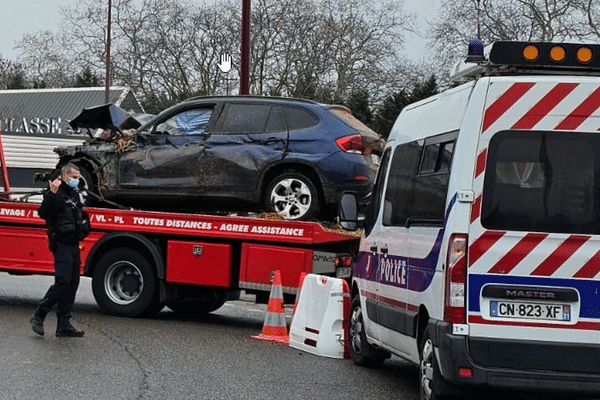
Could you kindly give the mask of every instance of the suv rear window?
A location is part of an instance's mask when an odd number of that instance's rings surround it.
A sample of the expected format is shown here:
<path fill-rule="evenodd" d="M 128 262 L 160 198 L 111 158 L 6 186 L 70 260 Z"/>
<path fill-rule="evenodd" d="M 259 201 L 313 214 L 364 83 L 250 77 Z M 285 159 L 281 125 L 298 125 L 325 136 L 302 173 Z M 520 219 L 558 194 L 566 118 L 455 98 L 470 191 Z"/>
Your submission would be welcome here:
<path fill-rule="evenodd" d="M 351 127 L 355 129 L 360 133 L 369 136 L 378 137 L 377 133 L 372 130 L 355 117 L 352 114 L 347 108 L 338 106 L 327 106 L 328 110 L 337 117 Z"/>
<path fill-rule="evenodd" d="M 496 134 L 490 141 L 483 191 L 481 221 L 483 226 L 490 229 L 563 233 L 600 233 L 600 204 L 597 194 L 600 189 L 600 160 L 597 156 L 600 152 L 600 135 L 596 133 L 505 131 Z"/>

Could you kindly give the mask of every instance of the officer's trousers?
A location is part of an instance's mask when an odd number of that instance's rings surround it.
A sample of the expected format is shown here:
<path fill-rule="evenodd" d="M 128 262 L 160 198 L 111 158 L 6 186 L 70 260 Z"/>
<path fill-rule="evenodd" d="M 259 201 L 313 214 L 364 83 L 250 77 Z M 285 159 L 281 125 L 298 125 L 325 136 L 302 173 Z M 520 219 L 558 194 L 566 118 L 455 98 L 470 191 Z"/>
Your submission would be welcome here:
<path fill-rule="evenodd" d="M 71 318 L 73 305 L 80 280 L 80 253 L 78 244 L 67 244 L 58 242 L 54 255 L 55 283 L 50 287 L 38 307 L 47 313 L 51 311 L 55 304 L 57 307 L 57 318 Z"/>

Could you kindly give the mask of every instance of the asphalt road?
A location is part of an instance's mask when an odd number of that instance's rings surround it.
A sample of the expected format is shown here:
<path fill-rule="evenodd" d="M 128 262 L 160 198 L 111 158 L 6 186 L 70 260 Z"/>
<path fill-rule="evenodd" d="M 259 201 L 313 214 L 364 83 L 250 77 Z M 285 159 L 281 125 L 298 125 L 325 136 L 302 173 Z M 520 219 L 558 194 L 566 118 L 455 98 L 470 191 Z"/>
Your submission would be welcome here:
<path fill-rule="evenodd" d="M 28 319 L 52 278 L 39 276 L 15 277 L 0 272 L 0 399 L 162 399 L 343 399 L 418 400 L 418 372 L 415 367 L 397 358 L 390 359 L 379 370 L 358 367 L 348 360 L 338 360 L 315 356 L 278 343 L 250 338 L 262 331 L 265 306 L 243 301 L 226 303 L 220 310 L 202 319 L 184 320 L 166 309 L 153 319 L 133 319 L 113 317 L 101 314 L 92 297 L 89 280 L 84 278 L 76 302 L 74 324 L 87 332 L 85 338 L 54 338 L 55 321 L 52 314 L 46 321 L 46 337 L 39 337 L 30 330 Z M 485 399 L 539 399 L 543 397 L 485 392 Z"/>

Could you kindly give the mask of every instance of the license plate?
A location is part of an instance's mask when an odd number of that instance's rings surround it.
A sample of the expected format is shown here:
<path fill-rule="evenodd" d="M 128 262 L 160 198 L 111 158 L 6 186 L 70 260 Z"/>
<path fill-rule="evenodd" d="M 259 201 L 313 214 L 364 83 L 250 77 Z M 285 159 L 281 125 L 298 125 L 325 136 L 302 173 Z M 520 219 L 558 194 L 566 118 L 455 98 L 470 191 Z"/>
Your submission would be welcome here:
<path fill-rule="evenodd" d="M 351 267 L 341 267 L 336 269 L 336 277 L 341 278 L 347 278 L 351 276 Z"/>
<path fill-rule="evenodd" d="M 562 304 L 549 304 L 524 302 L 502 301 L 490 301 L 490 317 L 497 318 L 506 318 L 543 320 L 558 321 L 571 321 L 571 306 Z"/>

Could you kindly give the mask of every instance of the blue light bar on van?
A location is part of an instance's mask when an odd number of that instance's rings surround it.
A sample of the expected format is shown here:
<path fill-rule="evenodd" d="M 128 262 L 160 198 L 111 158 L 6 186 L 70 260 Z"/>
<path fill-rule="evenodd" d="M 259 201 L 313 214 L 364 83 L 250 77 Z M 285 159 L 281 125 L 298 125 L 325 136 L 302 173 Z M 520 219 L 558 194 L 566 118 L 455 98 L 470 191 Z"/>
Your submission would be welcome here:
<path fill-rule="evenodd" d="M 537 42 L 520 42 L 500 41 L 492 44 L 489 54 L 489 61 L 491 66 L 511 66 L 548 69 L 577 69 L 600 70 L 600 45 L 565 43 Z"/>

